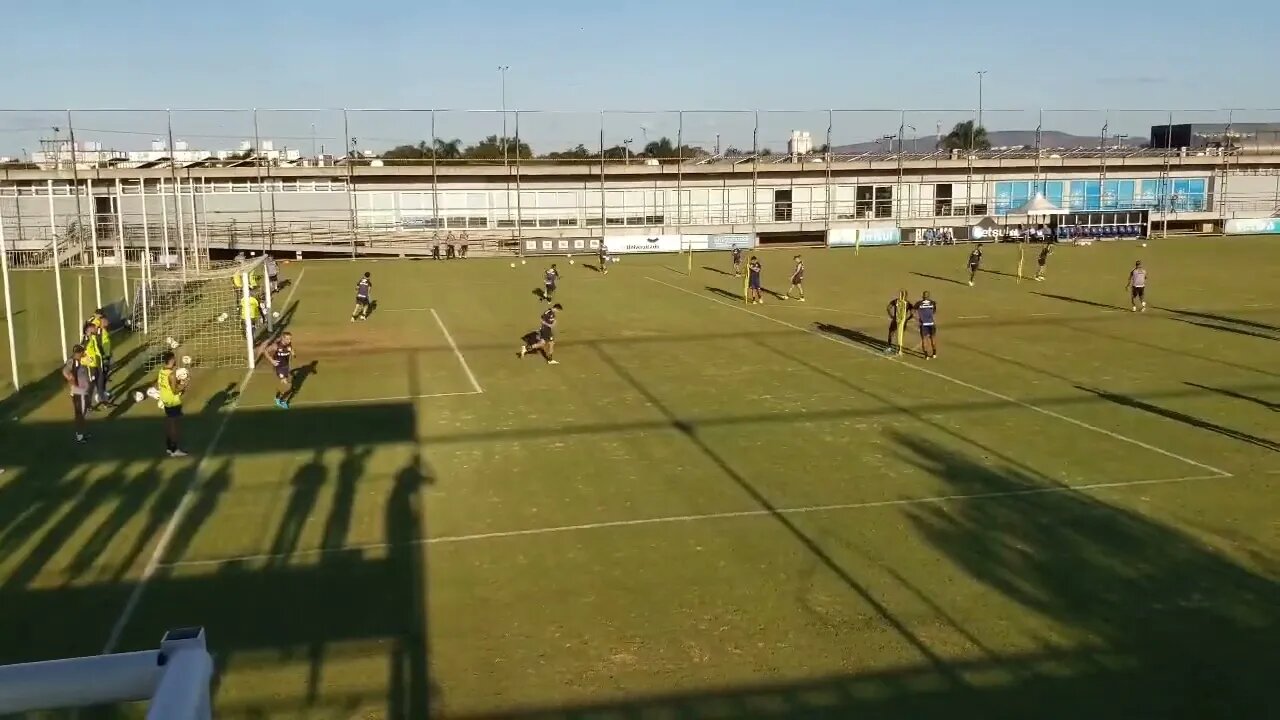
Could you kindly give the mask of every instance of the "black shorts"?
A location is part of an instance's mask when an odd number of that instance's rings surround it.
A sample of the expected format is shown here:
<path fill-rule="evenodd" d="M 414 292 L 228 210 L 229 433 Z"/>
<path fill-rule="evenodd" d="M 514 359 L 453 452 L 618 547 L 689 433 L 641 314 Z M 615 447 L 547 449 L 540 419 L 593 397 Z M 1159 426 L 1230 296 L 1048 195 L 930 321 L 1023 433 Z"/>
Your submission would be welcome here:
<path fill-rule="evenodd" d="M 936 325 L 929 324 L 931 325 L 920 325 L 920 333 L 922 337 L 932 337 L 936 336 Z"/>
<path fill-rule="evenodd" d="M 896 333 L 898 330 L 898 323 L 892 320 L 889 322 L 888 331 L 891 333 Z"/>
<path fill-rule="evenodd" d="M 89 406 L 89 394 L 79 395 L 72 394 L 71 398 L 74 416 L 77 421 L 85 419 Z"/>
<path fill-rule="evenodd" d="M 796 286 L 803 285 L 803 277 L 797 276 L 791 277 L 791 284 Z"/>
<path fill-rule="evenodd" d="M 369 298 L 364 296 L 357 296 L 355 300 L 357 306 L 365 306 L 370 303 Z"/>
<path fill-rule="evenodd" d="M 181 405 L 177 405 L 173 406 L 165 406 L 164 410 L 166 418 L 179 418 L 183 416 L 182 407 Z"/>
<path fill-rule="evenodd" d="M 544 289 L 544 294 L 551 295 L 549 294 L 554 294 L 557 288 L 556 284 L 545 284 Z"/>
<path fill-rule="evenodd" d="M 275 367 L 275 374 L 279 380 L 287 382 L 291 380 L 291 369 L 286 365 Z"/>
<path fill-rule="evenodd" d="M 976 273 L 979 269 L 979 265 L 975 264 L 969 264 L 968 268 L 971 273 Z"/>
<path fill-rule="evenodd" d="M 538 336 L 540 340 L 550 342 L 554 340 L 554 332 L 552 328 L 543 325 L 538 332 Z"/>
<path fill-rule="evenodd" d="M 1135 287 L 1131 289 L 1131 298 L 1136 300 L 1145 299 L 1145 287 Z"/>

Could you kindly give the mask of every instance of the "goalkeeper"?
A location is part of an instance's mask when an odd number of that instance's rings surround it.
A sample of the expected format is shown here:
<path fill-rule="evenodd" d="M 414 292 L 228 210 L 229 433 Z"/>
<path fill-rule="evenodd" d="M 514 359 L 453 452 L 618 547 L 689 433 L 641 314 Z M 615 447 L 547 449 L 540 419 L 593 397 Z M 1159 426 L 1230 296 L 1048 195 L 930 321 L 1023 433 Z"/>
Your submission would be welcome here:
<path fill-rule="evenodd" d="M 183 414 L 182 408 L 183 396 L 187 388 L 187 383 L 185 369 L 178 369 L 175 353 L 170 350 L 162 355 L 162 366 L 157 375 L 156 388 L 159 394 L 160 403 L 164 410 L 165 416 L 166 451 L 169 457 L 184 457 L 188 455 L 180 446 L 180 427 Z"/>
<path fill-rule="evenodd" d="M 258 333 L 258 324 L 260 321 L 265 322 L 265 312 L 260 302 L 256 296 L 251 294 L 246 298 L 241 298 L 242 318 L 250 323 L 251 331 L 255 338 Z"/>
<path fill-rule="evenodd" d="M 888 334 L 886 343 L 885 354 L 902 353 L 902 340 L 907 322 L 912 318 L 912 304 L 907 300 L 908 294 L 906 290 L 901 290 L 898 295 L 888 303 L 886 310 L 889 320 Z"/>

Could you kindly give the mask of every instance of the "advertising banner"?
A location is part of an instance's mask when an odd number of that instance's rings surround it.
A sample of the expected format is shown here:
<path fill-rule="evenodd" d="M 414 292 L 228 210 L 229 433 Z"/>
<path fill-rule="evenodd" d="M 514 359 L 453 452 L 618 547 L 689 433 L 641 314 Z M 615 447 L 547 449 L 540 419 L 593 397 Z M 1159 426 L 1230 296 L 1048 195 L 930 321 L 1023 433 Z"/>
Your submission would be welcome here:
<path fill-rule="evenodd" d="M 1280 218 L 1257 218 L 1255 219 L 1230 219 L 1225 223 L 1225 234 L 1280 234 Z"/>
<path fill-rule="evenodd" d="M 749 233 L 735 233 L 731 234 L 720 234 L 707 236 L 708 240 L 706 247 L 702 249 L 715 250 L 730 250 L 735 247 L 746 249 L 753 248 L 756 244 L 754 235 Z"/>
<path fill-rule="evenodd" d="M 561 238 L 557 239 L 527 239 L 523 241 L 525 254 L 581 253 L 594 250 L 598 245 L 598 241 L 594 239 L 582 238 Z"/>
<path fill-rule="evenodd" d="M 833 228 L 828 231 L 828 246 L 834 247 L 851 246 L 872 246 L 895 245 L 900 244 L 901 238 L 901 230 L 897 227 L 871 227 L 867 228 Z"/>

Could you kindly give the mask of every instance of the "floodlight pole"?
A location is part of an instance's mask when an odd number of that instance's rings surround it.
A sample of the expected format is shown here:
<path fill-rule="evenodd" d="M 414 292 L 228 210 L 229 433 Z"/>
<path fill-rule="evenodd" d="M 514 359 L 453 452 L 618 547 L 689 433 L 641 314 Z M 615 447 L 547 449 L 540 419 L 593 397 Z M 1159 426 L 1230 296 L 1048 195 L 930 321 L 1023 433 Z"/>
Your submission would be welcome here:
<path fill-rule="evenodd" d="M 13 316 L 13 309 L 11 297 L 7 256 L 7 248 L 4 233 L 3 217 L 0 215 L 0 275 L 3 281 L 3 295 L 5 307 L 6 323 L 12 379 L 15 391 L 20 389 L 18 365 L 16 357 L 16 345 Z"/>

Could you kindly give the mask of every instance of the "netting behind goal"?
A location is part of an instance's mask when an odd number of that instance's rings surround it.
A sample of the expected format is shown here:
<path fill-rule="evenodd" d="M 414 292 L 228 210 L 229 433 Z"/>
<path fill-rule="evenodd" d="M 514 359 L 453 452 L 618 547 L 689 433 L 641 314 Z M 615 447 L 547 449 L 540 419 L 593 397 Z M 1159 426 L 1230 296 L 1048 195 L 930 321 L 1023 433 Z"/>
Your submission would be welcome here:
<path fill-rule="evenodd" d="M 198 272 L 152 267 L 146 278 L 134 285 L 133 327 L 144 337 L 144 365 L 149 370 L 158 366 L 163 352 L 175 347 L 180 355 L 191 356 L 194 365 L 206 367 L 247 367 L 251 360 L 241 302 L 243 291 L 234 279 L 247 273 L 256 279 L 249 286 L 265 309 L 267 302 L 261 295 L 265 281 L 262 257 L 244 262 L 228 261 L 212 263 Z"/>

